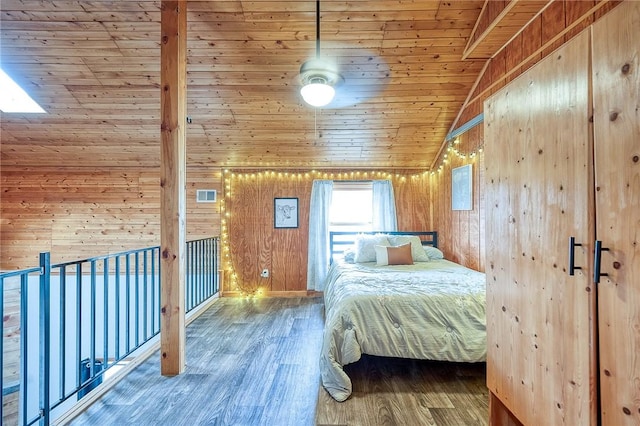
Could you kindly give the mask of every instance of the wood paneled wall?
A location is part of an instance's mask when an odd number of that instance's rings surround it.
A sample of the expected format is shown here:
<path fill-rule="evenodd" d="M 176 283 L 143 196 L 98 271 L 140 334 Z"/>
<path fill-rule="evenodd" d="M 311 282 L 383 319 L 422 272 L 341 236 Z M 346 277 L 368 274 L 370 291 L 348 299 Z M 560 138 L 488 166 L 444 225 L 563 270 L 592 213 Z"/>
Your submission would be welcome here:
<path fill-rule="evenodd" d="M 151 169 L 98 171 L 82 169 L 38 170 L 12 170 L 4 168 L 1 175 L 2 203 L 0 210 L 0 269 L 16 269 L 35 266 L 40 251 L 51 251 L 53 263 L 68 260 L 159 244 L 159 173 Z M 234 197 L 229 198 L 229 234 L 237 259 L 243 259 L 235 268 L 243 272 L 240 276 L 252 286 L 263 285 L 274 291 L 303 290 L 306 286 L 306 268 L 299 265 L 300 259 L 306 259 L 306 237 L 301 237 L 307 216 L 311 179 L 267 183 L 267 179 L 234 183 Z M 431 175 L 394 177 L 400 228 L 406 230 L 435 229 L 441 234 L 441 246 L 447 256 L 475 269 L 484 270 L 483 223 L 483 158 L 481 154 L 473 159 L 450 158 L 441 172 Z M 470 95 L 456 122 L 458 126 L 481 113 L 484 99 L 615 6 L 617 1 L 582 1 L 558 0 L 551 5 L 492 59 Z M 219 204 L 195 204 L 195 189 L 222 189 L 222 174 L 218 169 L 198 168 L 187 172 L 187 239 L 220 234 Z M 474 163 L 474 211 L 453 213 L 450 208 L 451 169 L 470 161 Z M 300 199 L 301 227 L 296 230 L 274 230 L 271 215 L 274 196 L 295 196 Z M 470 152 L 483 145 L 482 129 L 478 128 L 460 136 L 459 152 Z M 262 263 L 274 271 L 269 280 L 257 280 Z M 286 277 L 280 276 L 280 262 L 286 262 Z M 434 166 L 442 164 L 444 151 Z"/>
<path fill-rule="evenodd" d="M 475 87 L 470 94 L 454 126 L 459 126 L 482 112 L 483 103 L 486 98 L 522 73 L 570 39 L 592 23 L 603 16 L 621 2 L 617 0 L 586 0 L 582 1 L 568 0 L 555 0 L 534 19 L 529 24 L 522 32 L 515 37 L 489 61 L 488 65 L 476 82 Z"/>
<path fill-rule="evenodd" d="M 619 1 L 601 1 L 595 0 L 581 1 L 559 0 L 552 3 L 517 36 L 489 61 L 485 71 L 480 77 L 458 117 L 454 127 L 460 126 L 483 112 L 483 103 L 486 98 L 526 70 L 619 4 Z M 485 266 L 484 253 L 484 158 L 481 151 L 475 158 L 461 158 L 443 149 L 433 168 L 442 166 L 442 170 L 431 176 L 431 189 L 433 210 L 433 226 L 442 236 L 440 245 L 447 257 L 474 269 L 484 271 Z M 451 169 L 469 163 L 473 163 L 474 190 L 472 211 L 462 212 L 451 210 Z M 459 137 L 460 142 L 456 147 L 462 154 L 476 151 L 484 145 L 482 124 Z M 448 162 L 443 162 L 446 153 Z"/>
<path fill-rule="evenodd" d="M 225 173 L 225 207 L 223 227 L 223 258 L 225 262 L 225 293 L 253 293 L 259 290 L 272 294 L 288 292 L 306 292 L 307 278 L 308 226 L 311 190 L 313 179 L 347 180 L 352 179 L 379 179 L 382 172 L 362 171 L 356 176 L 339 170 L 325 171 L 320 174 L 309 171 L 278 172 L 233 170 Z M 399 230 L 432 230 L 432 223 L 428 180 L 421 176 L 385 174 L 394 184 Z M 275 197 L 298 198 L 299 228 L 274 229 L 273 206 Z M 263 269 L 269 269 L 270 275 L 267 279 L 259 276 Z"/>
<path fill-rule="evenodd" d="M 443 154 L 441 169 L 430 176 L 431 192 L 433 196 L 431 203 L 434 211 L 433 227 L 439 231 L 440 237 L 439 245 L 446 258 L 457 262 L 475 270 L 484 271 L 484 158 L 482 150 L 483 144 L 483 133 L 482 124 L 468 131 L 457 138 L 458 143 L 452 145 L 451 149 L 446 149 Z M 466 211 L 452 211 L 452 188 L 451 181 L 452 169 L 468 164 L 472 164 L 472 210 Z"/>
<path fill-rule="evenodd" d="M 116 169 L 109 171 L 79 169 L 40 170 L 3 170 L 0 178 L 2 203 L 0 209 L 0 270 L 20 269 L 38 266 L 38 253 L 50 250 L 53 263 L 74 260 L 156 245 L 160 244 L 160 200 L 159 171 L 150 169 L 132 170 Z M 195 203 L 196 189 L 215 189 L 221 192 L 221 172 L 217 170 L 191 169 L 187 172 L 187 240 L 220 235 L 219 203 Z"/>

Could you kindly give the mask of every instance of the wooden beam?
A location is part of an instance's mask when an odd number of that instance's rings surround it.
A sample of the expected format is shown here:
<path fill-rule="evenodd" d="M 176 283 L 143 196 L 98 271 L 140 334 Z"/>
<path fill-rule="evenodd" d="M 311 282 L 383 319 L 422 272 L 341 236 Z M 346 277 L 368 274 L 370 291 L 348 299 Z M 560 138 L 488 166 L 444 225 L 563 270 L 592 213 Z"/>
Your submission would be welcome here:
<path fill-rule="evenodd" d="M 468 106 L 481 99 L 486 99 L 494 88 L 500 84 L 514 73 L 520 72 L 521 67 L 529 68 L 529 63 L 535 59 L 540 58 L 540 54 L 548 49 L 558 41 L 567 35 L 573 30 L 580 25 L 584 25 L 583 21 L 594 15 L 605 6 L 611 6 L 612 0 L 603 0 L 598 2 L 588 10 L 552 38 L 548 40 L 540 47 L 524 59 L 516 66 L 512 66 L 506 73 L 501 76 L 496 78 L 486 87 L 479 93 L 469 100 L 465 101 L 461 110 L 463 110 Z M 479 75 L 477 81 L 482 79 L 485 69 L 483 69 Z M 472 94 L 475 90 L 475 85 L 469 93 Z"/>
<path fill-rule="evenodd" d="M 525 1 L 519 0 L 512 0 L 506 4 L 503 10 L 484 28 L 480 28 L 479 25 L 483 14 L 488 13 L 488 6 L 491 2 L 486 2 L 475 26 L 472 34 L 462 55 L 462 60 L 471 59 L 487 59 L 492 58 L 524 28 L 545 10 L 553 1 L 551 0 L 541 0 L 537 1 L 529 0 Z M 474 38 L 475 33 L 479 30 L 483 32 Z"/>
<path fill-rule="evenodd" d="M 184 371 L 185 363 L 185 236 L 186 198 L 185 194 L 186 180 L 186 49 L 187 12 L 186 1 L 162 1 L 161 8 L 161 177 L 160 185 L 161 189 L 161 370 L 161 374 L 167 376 L 178 375 Z"/>

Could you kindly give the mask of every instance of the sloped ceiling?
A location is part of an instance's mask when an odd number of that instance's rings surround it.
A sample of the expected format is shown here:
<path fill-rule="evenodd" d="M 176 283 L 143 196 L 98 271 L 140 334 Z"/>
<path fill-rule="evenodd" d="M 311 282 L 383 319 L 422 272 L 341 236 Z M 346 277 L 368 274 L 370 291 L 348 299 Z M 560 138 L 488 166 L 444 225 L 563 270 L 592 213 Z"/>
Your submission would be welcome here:
<path fill-rule="evenodd" d="M 334 103 L 320 110 L 305 105 L 299 94 L 299 65 L 315 55 L 316 1 L 192 1 L 188 1 L 188 106 L 187 149 L 189 166 L 321 168 L 325 167 L 410 168 L 425 169 L 430 166 L 486 59 L 461 59 L 485 0 L 456 1 L 410 0 L 382 1 L 321 1 L 321 56 L 335 59 L 345 80 Z M 3 0 L 1 4 L 2 68 L 29 91 L 49 114 L 1 114 L 1 166 L 5 167 L 159 167 L 160 157 L 160 70 L 160 1 Z"/>

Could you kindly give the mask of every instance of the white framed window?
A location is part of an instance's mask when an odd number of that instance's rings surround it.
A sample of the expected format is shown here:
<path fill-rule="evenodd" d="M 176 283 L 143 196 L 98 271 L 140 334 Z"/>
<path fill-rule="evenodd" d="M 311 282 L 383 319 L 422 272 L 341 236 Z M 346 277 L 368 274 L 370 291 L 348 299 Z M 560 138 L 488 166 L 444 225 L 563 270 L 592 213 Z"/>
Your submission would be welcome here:
<path fill-rule="evenodd" d="M 372 181 L 334 181 L 333 185 L 332 198 L 330 210 L 330 216 L 329 231 L 371 231 L 373 218 L 373 186 Z"/>
<path fill-rule="evenodd" d="M 213 189 L 200 189 L 196 190 L 196 201 L 199 203 L 215 203 L 217 199 L 217 191 Z"/>

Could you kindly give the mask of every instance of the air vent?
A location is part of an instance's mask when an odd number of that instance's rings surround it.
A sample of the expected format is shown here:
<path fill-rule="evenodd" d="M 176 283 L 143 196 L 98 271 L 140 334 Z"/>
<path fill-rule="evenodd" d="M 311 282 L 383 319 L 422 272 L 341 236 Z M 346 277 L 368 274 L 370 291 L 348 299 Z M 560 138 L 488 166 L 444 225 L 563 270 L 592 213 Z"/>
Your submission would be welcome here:
<path fill-rule="evenodd" d="M 197 202 L 200 203 L 212 203 L 216 202 L 217 196 L 217 191 L 215 190 L 197 190 Z"/>

